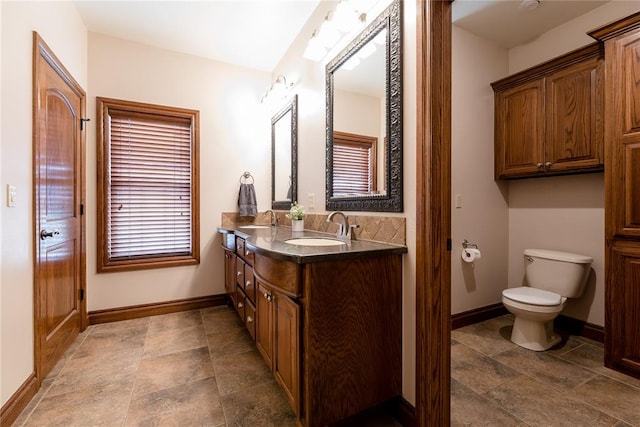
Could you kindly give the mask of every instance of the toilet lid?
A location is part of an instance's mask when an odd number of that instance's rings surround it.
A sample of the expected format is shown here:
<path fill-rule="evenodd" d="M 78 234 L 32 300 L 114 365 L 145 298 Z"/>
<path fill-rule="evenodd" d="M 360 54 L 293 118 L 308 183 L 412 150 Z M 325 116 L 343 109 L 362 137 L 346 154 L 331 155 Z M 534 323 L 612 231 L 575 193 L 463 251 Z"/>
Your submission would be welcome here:
<path fill-rule="evenodd" d="M 553 306 L 561 304 L 562 298 L 559 294 L 539 289 L 529 287 L 521 287 L 505 289 L 502 293 L 504 297 L 517 302 L 541 306 Z"/>

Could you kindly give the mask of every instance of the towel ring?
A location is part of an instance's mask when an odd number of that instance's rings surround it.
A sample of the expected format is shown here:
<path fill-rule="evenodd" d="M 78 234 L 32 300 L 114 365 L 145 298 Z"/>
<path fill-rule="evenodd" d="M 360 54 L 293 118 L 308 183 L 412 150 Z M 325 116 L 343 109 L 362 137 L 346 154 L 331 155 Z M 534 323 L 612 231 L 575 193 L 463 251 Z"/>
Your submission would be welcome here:
<path fill-rule="evenodd" d="M 246 184 L 248 179 L 250 178 L 251 180 L 252 181 L 248 183 L 251 184 L 255 183 L 254 182 L 254 179 L 250 172 L 246 171 L 241 175 L 241 176 L 239 180 L 241 184 L 244 183 Z M 244 182 L 243 180 L 244 178 Z"/>

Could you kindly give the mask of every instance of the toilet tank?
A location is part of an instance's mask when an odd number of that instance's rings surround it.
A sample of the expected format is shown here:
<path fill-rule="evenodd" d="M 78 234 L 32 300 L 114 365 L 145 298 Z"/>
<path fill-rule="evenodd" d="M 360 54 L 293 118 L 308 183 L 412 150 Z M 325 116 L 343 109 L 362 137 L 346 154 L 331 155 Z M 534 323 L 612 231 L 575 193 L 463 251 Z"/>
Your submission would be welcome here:
<path fill-rule="evenodd" d="M 593 259 L 589 256 L 565 252 L 539 249 L 527 249 L 523 251 L 525 270 L 525 284 L 531 287 L 549 291 L 570 298 L 576 298 L 582 295 Z"/>

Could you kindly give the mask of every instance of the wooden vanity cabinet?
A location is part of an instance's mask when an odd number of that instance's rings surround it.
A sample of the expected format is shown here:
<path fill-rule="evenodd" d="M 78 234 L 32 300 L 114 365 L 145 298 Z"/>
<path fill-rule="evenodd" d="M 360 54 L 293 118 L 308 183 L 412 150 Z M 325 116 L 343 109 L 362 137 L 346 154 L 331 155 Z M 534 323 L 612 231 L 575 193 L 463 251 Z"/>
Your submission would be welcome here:
<path fill-rule="evenodd" d="M 516 178 L 602 171 L 604 164 L 603 146 L 604 134 L 604 74 L 603 47 L 598 42 L 532 68 L 492 83 L 495 94 L 495 178 Z"/>
<path fill-rule="evenodd" d="M 605 239 L 606 243 L 605 262 L 605 366 L 640 379 L 640 152 L 640 51 L 640 12 L 630 16 L 590 32 L 589 35 L 604 43 L 606 68 L 605 85 L 606 92 L 605 141 L 606 158 L 605 179 Z"/>
<path fill-rule="evenodd" d="M 308 427 L 332 424 L 401 395 L 401 325 L 402 266 L 401 255 L 395 254 L 365 256 L 353 259 L 322 261 L 300 264 L 271 258 L 261 254 L 256 254 L 254 266 L 257 290 L 256 301 L 256 345 L 284 391 L 301 424 Z"/>

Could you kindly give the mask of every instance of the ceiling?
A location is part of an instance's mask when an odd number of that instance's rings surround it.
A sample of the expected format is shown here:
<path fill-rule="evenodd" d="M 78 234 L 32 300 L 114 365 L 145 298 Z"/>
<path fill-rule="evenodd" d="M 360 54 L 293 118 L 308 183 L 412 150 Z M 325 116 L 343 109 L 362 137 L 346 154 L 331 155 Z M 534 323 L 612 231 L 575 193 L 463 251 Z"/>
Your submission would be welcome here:
<path fill-rule="evenodd" d="M 532 41 L 545 32 L 559 25 L 586 13 L 608 2 L 609 1 L 583 0 L 540 0 L 537 8 L 528 11 L 521 0 L 456 0 L 453 4 L 452 18 L 455 25 L 483 38 L 493 41 L 502 47 L 509 48 Z M 528 0 L 529 4 L 537 3 L 534 0 Z"/>
<path fill-rule="evenodd" d="M 124 1 L 113 0 L 109 1 L 75 0 L 76 7 L 88 30 L 144 44 L 269 72 L 272 72 L 321 0 L 222 0 Z"/>
<path fill-rule="evenodd" d="M 100 33 L 153 46 L 269 72 L 273 71 L 321 0 L 228 0 L 118 1 L 74 0 L 80 15 L 89 31 Z M 518 0 L 456 0 L 453 4 L 453 19 L 455 24 L 477 35 L 495 42 L 506 48 L 527 42 L 555 26 L 581 15 L 607 2 L 605 1 L 583 0 L 541 0 L 539 7 L 532 11 L 523 11 Z"/>

